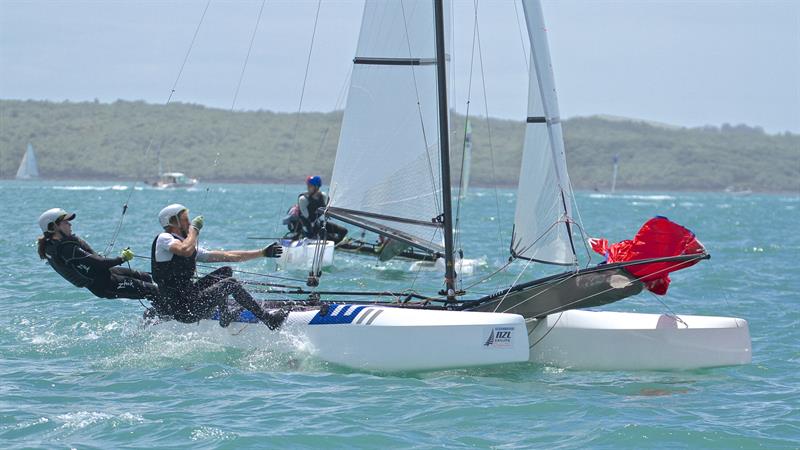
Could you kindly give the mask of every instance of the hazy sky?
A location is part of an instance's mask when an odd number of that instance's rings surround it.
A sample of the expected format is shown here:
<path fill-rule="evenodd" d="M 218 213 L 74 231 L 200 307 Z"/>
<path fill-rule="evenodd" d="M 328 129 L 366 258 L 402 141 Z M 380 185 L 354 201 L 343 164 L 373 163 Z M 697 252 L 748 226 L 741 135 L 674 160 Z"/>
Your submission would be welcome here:
<path fill-rule="evenodd" d="M 562 116 L 610 114 L 688 126 L 746 123 L 763 127 L 767 132 L 800 131 L 800 0 L 716 1 L 557 1 L 543 2 Z M 0 98 L 85 101 L 143 100 L 163 104 L 169 96 L 207 0 L 76 1 L 72 0 L 0 0 Z M 317 4 L 316 0 L 267 0 L 235 108 L 297 111 Z M 215 1 L 211 3 L 172 99 L 230 109 L 262 0 Z M 526 63 L 514 3 L 510 0 L 479 0 L 479 18 L 489 116 L 522 119 L 526 113 Z M 302 110 L 327 111 L 342 107 L 340 98 L 352 64 L 363 2 L 355 0 L 323 0 Z M 474 17 L 472 0 L 456 0 L 453 7 L 455 36 L 454 58 L 456 75 L 453 102 L 460 111 L 465 110 Z M 474 66 L 471 109 L 474 114 L 485 114 L 479 64 Z"/>

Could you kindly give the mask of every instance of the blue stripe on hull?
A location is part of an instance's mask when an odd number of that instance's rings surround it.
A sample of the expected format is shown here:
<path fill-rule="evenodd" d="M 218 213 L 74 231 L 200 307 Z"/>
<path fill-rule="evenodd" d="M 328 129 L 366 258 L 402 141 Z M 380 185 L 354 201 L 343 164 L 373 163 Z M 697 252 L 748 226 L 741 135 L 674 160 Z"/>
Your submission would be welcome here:
<path fill-rule="evenodd" d="M 366 306 L 344 305 L 331 304 L 328 308 L 328 312 L 326 315 L 322 315 L 318 312 L 309 323 L 309 325 L 349 324 L 353 322 L 356 317 Z"/>

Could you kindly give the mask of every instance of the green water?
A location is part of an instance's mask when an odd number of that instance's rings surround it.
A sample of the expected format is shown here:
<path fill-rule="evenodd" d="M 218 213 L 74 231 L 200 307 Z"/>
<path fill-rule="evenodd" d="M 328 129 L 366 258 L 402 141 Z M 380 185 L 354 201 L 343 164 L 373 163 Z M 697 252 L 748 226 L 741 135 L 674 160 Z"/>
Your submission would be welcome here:
<path fill-rule="evenodd" d="M 713 255 L 711 260 L 672 275 L 673 283 L 663 305 L 646 294 L 607 307 L 617 311 L 657 312 L 736 316 L 749 320 L 753 344 L 752 365 L 684 372 L 603 372 L 566 370 L 532 364 L 397 375 L 363 373 L 332 366 L 306 355 L 235 350 L 188 335 L 151 332 L 140 325 L 142 306 L 135 300 L 100 300 L 67 284 L 35 256 L 36 217 L 54 205 L 78 212 L 73 229 L 101 251 L 118 223 L 122 206 L 130 195 L 130 205 L 115 251 L 127 245 L 145 256 L 158 229 L 156 214 L 166 203 L 181 202 L 207 217 L 202 239 L 209 248 L 253 248 L 257 242 L 246 238 L 283 232 L 275 223 L 301 186 L 211 185 L 188 191 L 132 190 L 112 183 L 0 181 L 0 261 L 0 448 L 353 448 L 413 447 L 588 448 L 800 448 L 799 308 L 800 272 L 796 264 L 800 251 L 797 228 L 800 197 L 784 195 L 735 196 L 709 193 L 628 194 L 578 194 L 578 204 L 588 232 L 615 241 L 631 237 L 646 219 L 659 213 L 691 228 Z M 486 261 L 465 284 L 489 273 L 506 260 L 514 200 L 513 192 L 473 189 L 465 206 L 462 239 L 467 257 Z M 437 274 L 409 272 L 408 263 L 393 261 L 383 267 L 350 255 L 336 255 L 336 266 L 323 277 L 323 287 L 413 288 L 427 292 L 441 287 Z M 237 266 L 246 271 L 296 277 L 303 273 L 277 272 L 272 261 L 258 260 Z M 514 280 L 518 270 L 492 281 L 498 285 Z M 147 260 L 134 259 L 134 268 L 147 269 Z M 491 291 L 496 284 L 488 283 L 475 293 Z"/>

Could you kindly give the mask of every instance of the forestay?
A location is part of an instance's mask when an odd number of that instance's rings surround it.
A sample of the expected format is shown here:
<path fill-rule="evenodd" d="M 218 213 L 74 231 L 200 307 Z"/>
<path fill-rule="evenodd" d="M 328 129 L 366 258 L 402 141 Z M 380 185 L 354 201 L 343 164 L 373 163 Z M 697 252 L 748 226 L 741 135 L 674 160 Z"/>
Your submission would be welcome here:
<path fill-rule="evenodd" d="M 432 251 L 442 251 L 442 226 L 437 220 L 442 213 L 437 84 L 433 2 L 429 0 L 368 1 L 366 3 L 330 189 L 331 199 L 329 211 L 333 216 Z"/>
<path fill-rule="evenodd" d="M 536 0 L 523 0 L 523 4 L 531 46 L 531 57 L 532 65 L 529 72 L 529 87 L 528 112 L 511 249 L 513 256 L 553 264 L 570 265 L 576 262 L 571 233 L 571 186 L 567 172 L 562 131 L 544 21 L 540 3 Z"/>

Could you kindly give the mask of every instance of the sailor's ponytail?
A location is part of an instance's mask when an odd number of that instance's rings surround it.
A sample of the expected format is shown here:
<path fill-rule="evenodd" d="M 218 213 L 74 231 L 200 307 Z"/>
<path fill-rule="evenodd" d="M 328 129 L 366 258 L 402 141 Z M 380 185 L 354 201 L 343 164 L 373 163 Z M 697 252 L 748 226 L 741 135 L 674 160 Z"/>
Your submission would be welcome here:
<path fill-rule="evenodd" d="M 52 237 L 53 233 L 51 232 L 46 232 L 41 236 L 37 240 L 37 250 L 39 257 L 43 260 L 47 258 L 45 250 L 46 246 L 46 241 Z"/>

